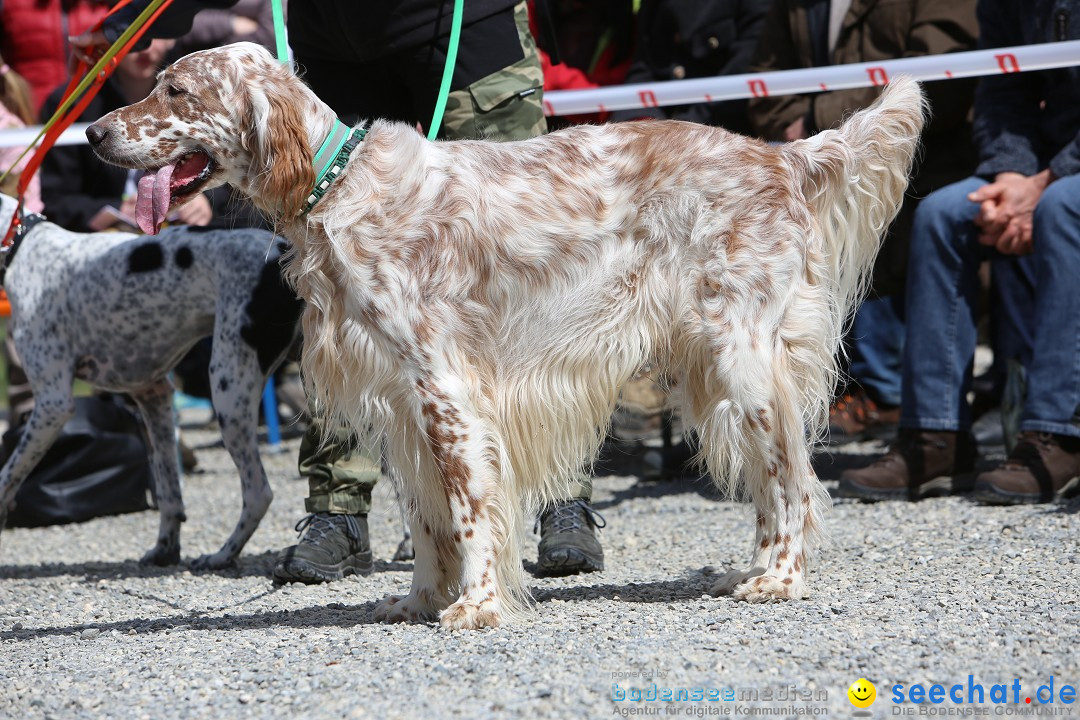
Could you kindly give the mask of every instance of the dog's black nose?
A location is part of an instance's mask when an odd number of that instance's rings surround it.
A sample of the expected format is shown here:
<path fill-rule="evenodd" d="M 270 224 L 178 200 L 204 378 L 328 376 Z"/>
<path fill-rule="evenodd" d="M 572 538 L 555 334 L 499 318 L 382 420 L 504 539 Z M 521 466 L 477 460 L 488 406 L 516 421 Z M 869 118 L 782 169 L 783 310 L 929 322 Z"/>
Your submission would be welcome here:
<path fill-rule="evenodd" d="M 98 145 L 108 136 L 108 131 L 104 128 L 96 124 L 92 124 L 86 129 L 85 133 L 91 145 Z"/>

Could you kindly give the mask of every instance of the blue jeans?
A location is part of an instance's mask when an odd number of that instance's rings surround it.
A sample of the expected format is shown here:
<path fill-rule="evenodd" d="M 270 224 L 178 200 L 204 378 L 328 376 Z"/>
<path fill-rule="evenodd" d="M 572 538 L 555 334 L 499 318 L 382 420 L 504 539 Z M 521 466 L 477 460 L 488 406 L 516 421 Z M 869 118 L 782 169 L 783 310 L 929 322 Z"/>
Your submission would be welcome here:
<path fill-rule="evenodd" d="M 907 331 L 903 366 L 901 426 L 910 428 L 965 431 L 971 428 L 971 413 L 967 400 L 976 341 L 976 315 L 979 287 L 977 273 L 980 262 L 990 258 L 1001 298 L 999 322 L 1013 333 L 1015 351 L 1026 364 L 1029 385 L 1019 429 L 1080 437 L 1080 175 L 1056 180 L 1044 193 L 1034 213 L 1034 252 L 1026 257 L 1004 256 L 978 243 L 977 229 L 972 222 L 978 209 L 966 196 L 987 182 L 973 177 L 930 194 L 920 205 L 914 219 L 906 296 Z M 1030 341 L 1030 353 L 1023 348 Z"/>
<path fill-rule="evenodd" d="M 883 297 L 869 296 L 856 311 L 849 337 L 850 366 L 849 374 L 877 403 L 895 407 L 901 403 L 902 361 L 905 331 L 903 315 L 904 303 L 902 295 L 891 295 Z"/>

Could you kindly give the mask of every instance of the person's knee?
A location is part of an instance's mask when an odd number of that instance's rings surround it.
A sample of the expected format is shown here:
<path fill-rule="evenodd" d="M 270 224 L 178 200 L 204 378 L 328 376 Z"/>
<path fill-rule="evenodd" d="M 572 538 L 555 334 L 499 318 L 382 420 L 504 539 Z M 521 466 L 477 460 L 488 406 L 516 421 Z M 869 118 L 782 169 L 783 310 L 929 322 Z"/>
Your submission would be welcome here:
<path fill-rule="evenodd" d="M 1051 233 L 1056 237 L 1072 240 L 1073 244 L 1080 245 L 1080 209 L 1077 205 L 1076 199 L 1080 190 L 1080 181 L 1069 178 L 1051 183 L 1043 192 L 1034 211 L 1033 222 L 1036 242 L 1043 231 Z"/>
<path fill-rule="evenodd" d="M 965 233 L 957 231 L 973 221 L 977 206 L 968 199 L 968 194 L 978 187 L 978 184 L 968 180 L 942 188 L 932 193 L 922 200 L 916 210 L 912 229 L 911 244 L 913 258 L 918 257 L 918 251 L 929 251 L 943 243 L 954 244 L 964 241 Z"/>

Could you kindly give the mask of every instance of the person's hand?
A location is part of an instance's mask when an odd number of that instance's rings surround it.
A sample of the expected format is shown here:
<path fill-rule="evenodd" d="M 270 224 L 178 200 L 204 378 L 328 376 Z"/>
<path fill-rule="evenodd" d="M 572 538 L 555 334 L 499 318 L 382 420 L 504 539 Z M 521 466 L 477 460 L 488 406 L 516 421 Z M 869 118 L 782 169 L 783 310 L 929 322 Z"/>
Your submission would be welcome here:
<path fill-rule="evenodd" d="M 73 53 L 76 58 L 92 66 L 104 53 L 111 46 L 102 30 L 89 30 L 79 35 L 68 38 Z"/>
<path fill-rule="evenodd" d="M 800 116 L 797 120 L 791 123 L 784 131 L 784 137 L 785 141 L 790 141 L 802 139 L 809 137 L 805 124 L 805 118 Z"/>
<path fill-rule="evenodd" d="M 259 25 L 254 19 L 241 15 L 232 15 L 231 23 L 233 34 L 237 36 L 242 36 L 254 34 L 259 29 Z"/>
<path fill-rule="evenodd" d="M 120 208 L 120 212 L 128 218 L 135 218 L 136 216 L 137 196 L 133 195 L 127 195 L 123 196 Z"/>
<path fill-rule="evenodd" d="M 1043 192 L 1054 178 L 1048 169 L 1030 177 L 1018 173 L 1008 172 L 998 174 L 993 182 L 969 194 L 968 199 L 980 205 L 979 211 L 974 221 L 980 231 L 979 242 L 985 245 L 995 247 L 1000 253 L 1017 255 L 1029 253 L 1032 248 L 1032 220 L 1034 210 Z"/>
<path fill-rule="evenodd" d="M 205 226 L 211 221 L 213 214 L 210 203 L 205 194 L 200 193 L 191 200 L 175 209 L 171 216 L 174 222 L 197 226 Z"/>

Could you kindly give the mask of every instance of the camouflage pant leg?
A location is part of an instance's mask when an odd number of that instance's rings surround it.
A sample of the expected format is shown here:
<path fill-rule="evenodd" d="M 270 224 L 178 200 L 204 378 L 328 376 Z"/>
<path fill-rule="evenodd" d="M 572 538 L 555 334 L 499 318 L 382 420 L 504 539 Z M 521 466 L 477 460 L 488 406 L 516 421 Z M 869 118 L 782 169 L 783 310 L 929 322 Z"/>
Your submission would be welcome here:
<path fill-rule="evenodd" d="M 357 442 L 346 428 L 339 428 L 324 439 L 322 418 L 312 411 L 310 423 L 301 441 L 298 462 L 300 475 L 308 477 L 310 495 L 304 502 L 308 513 L 325 512 L 336 514 L 367 514 L 371 507 L 371 492 L 381 474 L 380 459 L 371 453 L 365 444 Z"/>
<path fill-rule="evenodd" d="M 547 127 L 542 105 L 543 79 L 538 50 L 529 30 L 526 2 L 521 2 L 515 8 L 515 21 L 525 58 L 507 67 L 449 94 L 443 121 L 442 135 L 448 139 L 488 139 L 501 141 L 526 139 L 546 133 Z"/>

